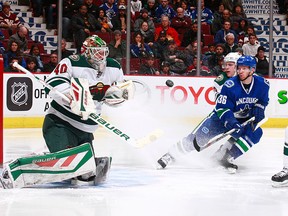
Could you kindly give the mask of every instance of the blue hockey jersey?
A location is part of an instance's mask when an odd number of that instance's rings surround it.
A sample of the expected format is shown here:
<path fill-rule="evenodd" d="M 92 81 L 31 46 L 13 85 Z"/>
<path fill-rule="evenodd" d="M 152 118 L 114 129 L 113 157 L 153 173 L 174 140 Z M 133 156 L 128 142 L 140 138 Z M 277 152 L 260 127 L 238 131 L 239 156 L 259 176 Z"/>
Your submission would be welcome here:
<path fill-rule="evenodd" d="M 245 89 L 244 85 L 239 80 L 238 76 L 233 77 L 225 82 L 218 97 L 214 111 L 215 113 L 222 122 L 235 121 L 235 117 L 240 123 L 252 117 L 250 112 L 255 104 L 261 105 L 265 109 L 268 104 L 269 100 L 269 90 L 270 86 L 268 81 L 262 77 L 254 75 L 252 82 L 248 89 Z"/>

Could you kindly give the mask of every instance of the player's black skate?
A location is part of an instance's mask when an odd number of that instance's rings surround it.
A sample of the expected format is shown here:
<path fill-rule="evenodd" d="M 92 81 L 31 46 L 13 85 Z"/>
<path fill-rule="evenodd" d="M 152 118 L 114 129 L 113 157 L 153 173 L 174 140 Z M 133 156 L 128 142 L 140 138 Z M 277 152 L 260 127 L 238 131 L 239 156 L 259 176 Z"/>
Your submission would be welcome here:
<path fill-rule="evenodd" d="M 157 161 L 160 166 L 159 168 L 160 168 L 164 169 L 166 166 L 174 161 L 174 158 L 168 153 L 165 154 Z"/>
<path fill-rule="evenodd" d="M 219 164 L 225 168 L 225 170 L 226 168 L 228 172 L 232 174 L 236 173 L 236 172 L 238 168 L 238 166 L 237 165 L 232 163 L 232 161 L 231 163 L 232 159 L 227 149 L 226 152 L 222 159 L 217 161 L 219 162 Z"/>
<path fill-rule="evenodd" d="M 271 181 L 272 179 L 272 186 L 275 187 L 284 187 L 288 186 L 288 168 L 284 167 L 281 171 L 272 176 Z"/>

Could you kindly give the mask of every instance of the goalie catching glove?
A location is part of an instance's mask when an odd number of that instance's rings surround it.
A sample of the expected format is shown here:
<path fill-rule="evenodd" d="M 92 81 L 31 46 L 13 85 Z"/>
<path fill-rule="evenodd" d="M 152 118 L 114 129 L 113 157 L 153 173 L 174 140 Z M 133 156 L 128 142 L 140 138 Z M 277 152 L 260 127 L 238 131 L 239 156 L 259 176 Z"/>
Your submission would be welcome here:
<path fill-rule="evenodd" d="M 82 117 L 83 121 L 88 119 L 90 114 L 92 113 L 96 113 L 96 107 L 92 98 L 89 88 L 89 84 L 87 79 L 81 78 L 72 78 L 71 80 L 70 97 L 71 95 L 72 99 L 70 102 L 70 107 L 73 113 L 74 113 Z"/>
<path fill-rule="evenodd" d="M 105 94 L 104 99 L 104 103 L 110 106 L 117 106 L 121 104 L 127 100 L 131 100 L 134 97 L 135 87 L 132 80 L 126 80 L 128 81 L 118 82 L 116 84 L 116 82 L 108 88 Z"/>

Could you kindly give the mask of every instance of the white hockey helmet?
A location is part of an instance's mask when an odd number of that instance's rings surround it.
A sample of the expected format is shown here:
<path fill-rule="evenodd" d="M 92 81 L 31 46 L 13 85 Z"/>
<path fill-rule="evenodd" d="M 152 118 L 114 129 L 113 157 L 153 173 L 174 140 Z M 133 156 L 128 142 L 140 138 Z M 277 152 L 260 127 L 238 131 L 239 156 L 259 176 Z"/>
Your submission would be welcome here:
<path fill-rule="evenodd" d="M 231 52 L 227 54 L 224 58 L 224 63 L 229 62 L 234 62 L 236 65 L 238 60 L 241 56 L 238 52 Z"/>
<path fill-rule="evenodd" d="M 98 35 L 93 35 L 91 36 L 90 36 L 84 41 L 82 46 L 81 49 L 81 55 L 84 55 L 89 63 L 96 69 L 98 69 L 100 64 L 102 64 L 106 62 L 106 59 L 109 54 L 109 50 L 105 41 L 101 39 Z"/>

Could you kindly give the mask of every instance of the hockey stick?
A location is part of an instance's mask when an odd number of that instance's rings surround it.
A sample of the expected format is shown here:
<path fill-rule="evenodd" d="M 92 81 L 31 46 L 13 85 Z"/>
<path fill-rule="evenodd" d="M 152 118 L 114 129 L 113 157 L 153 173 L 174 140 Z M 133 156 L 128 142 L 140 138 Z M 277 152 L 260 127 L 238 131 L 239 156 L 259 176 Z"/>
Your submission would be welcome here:
<path fill-rule="evenodd" d="M 143 147 L 159 138 L 163 134 L 163 130 L 157 129 L 153 131 L 144 137 L 136 140 L 137 139 L 133 138 L 129 135 L 110 123 L 105 119 L 101 117 L 95 113 L 91 113 L 89 117 L 92 120 L 100 125 L 111 133 L 115 135 L 120 139 L 126 142 L 130 145 L 138 148 Z M 70 99 L 65 95 L 57 90 L 40 78 L 36 76 L 32 73 L 20 65 L 16 62 L 14 62 L 12 67 L 15 67 L 31 77 L 35 79 L 41 83 L 42 85 L 62 98 L 67 102 L 70 103 Z"/>
<path fill-rule="evenodd" d="M 218 135 L 209 140 L 204 146 L 199 146 L 199 145 L 196 140 L 196 137 L 194 137 L 193 144 L 195 149 L 199 152 L 222 139 L 233 133 L 236 129 L 234 128 L 224 133 Z M 253 117 L 242 123 L 241 126 L 243 127 L 252 122 L 256 119 L 255 118 L 253 115 Z M 258 126 L 259 123 L 263 124 L 264 122 L 261 122 L 265 119 L 265 118 L 257 124 L 255 128 L 258 128 L 260 125 Z"/>

